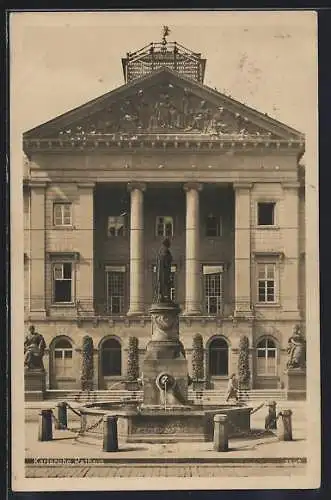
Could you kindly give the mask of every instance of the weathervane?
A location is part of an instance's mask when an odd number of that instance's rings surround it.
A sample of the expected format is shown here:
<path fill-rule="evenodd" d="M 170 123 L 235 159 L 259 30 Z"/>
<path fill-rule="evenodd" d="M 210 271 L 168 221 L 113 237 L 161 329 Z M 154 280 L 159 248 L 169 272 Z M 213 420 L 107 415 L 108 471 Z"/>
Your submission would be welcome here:
<path fill-rule="evenodd" d="M 163 26 L 163 32 L 162 41 L 163 45 L 166 45 L 167 43 L 166 37 L 168 37 L 169 36 L 171 31 L 168 26 Z"/>

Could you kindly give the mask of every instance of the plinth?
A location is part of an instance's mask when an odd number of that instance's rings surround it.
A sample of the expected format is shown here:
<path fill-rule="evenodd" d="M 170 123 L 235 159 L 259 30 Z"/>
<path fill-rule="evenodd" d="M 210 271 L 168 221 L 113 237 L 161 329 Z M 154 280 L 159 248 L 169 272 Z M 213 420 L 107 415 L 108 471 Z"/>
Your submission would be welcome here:
<path fill-rule="evenodd" d="M 144 407 L 163 406 L 181 407 L 187 405 L 188 385 L 188 366 L 183 345 L 180 341 L 179 336 L 179 317 L 180 309 L 178 305 L 170 301 L 153 304 L 150 309 L 152 326 L 152 335 L 151 340 L 147 345 L 145 357 L 143 363 L 143 375 Z M 169 392 L 165 386 L 164 393 L 160 388 L 160 384 L 163 380 L 167 380 L 167 375 L 170 385 L 170 378 L 172 386 L 168 385 Z"/>
<path fill-rule="evenodd" d="M 306 400 L 306 370 L 303 368 L 289 368 L 286 372 L 286 377 L 287 381 L 286 385 L 287 391 L 287 400 Z"/>
<path fill-rule="evenodd" d="M 46 389 L 46 373 L 44 369 L 25 369 L 24 375 L 25 389 L 25 401 L 38 401 L 43 400 L 45 395 Z"/>

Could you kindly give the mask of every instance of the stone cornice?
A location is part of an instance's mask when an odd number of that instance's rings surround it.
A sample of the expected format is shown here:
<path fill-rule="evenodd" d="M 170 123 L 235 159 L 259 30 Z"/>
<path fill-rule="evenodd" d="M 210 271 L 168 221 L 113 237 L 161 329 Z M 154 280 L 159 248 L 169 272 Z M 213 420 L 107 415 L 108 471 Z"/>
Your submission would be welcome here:
<path fill-rule="evenodd" d="M 48 184 L 48 182 L 39 180 L 34 180 L 32 179 L 28 181 L 27 185 L 31 188 L 46 188 Z"/>
<path fill-rule="evenodd" d="M 50 251 L 46 253 L 47 257 L 52 260 L 61 259 L 79 260 L 80 256 L 80 252 L 76 251 Z"/>
<path fill-rule="evenodd" d="M 77 185 L 78 188 L 83 189 L 94 189 L 96 185 L 96 183 L 94 182 L 78 182 Z"/>
<path fill-rule="evenodd" d="M 283 260 L 285 257 L 285 255 L 283 251 L 271 250 L 270 251 L 266 250 L 267 251 L 252 251 L 252 255 L 257 259 L 262 258 L 276 258 L 280 260 Z"/>
<path fill-rule="evenodd" d="M 283 188 L 286 189 L 299 189 L 301 186 L 300 182 L 296 181 L 286 181 L 281 183 Z"/>
<path fill-rule="evenodd" d="M 134 170 L 129 177 L 127 170 L 115 170 L 97 169 L 94 171 L 79 170 L 65 171 L 59 169 L 48 174 L 48 184 L 61 183 L 59 184 L 68 183 L 75 184 L 79 178 L 88 180 L 92 178 L 97 184 L 110 183 L 131 183 L 146 184 L 153 183 L 177 183 L 184 184 L 188 182 L 209 183 L 215 183 L 219 185 L 238 183 L 238 178 L 242 178 L 245 185 L 268 182 L 269 183 L 281 183 L 286 177 L 287 172 L 277 178 L 273 176 L 273 172 L 265 172 L 262 174 L 256 170 L 233 170 L 221 171 L 220 169 L 208 170 L 198 169 L 194 172 L 187 170 L 189 169 L 181 170 L 175 168 L 169 169 L 165 168 L 161 170 L 157 169 Z"/>
<path fill-rule="evenodd" d="M 235 190 L 244 189 L 251 189 L 253 185 L 251 182 L 239 181 L 233 183 L 233 187 Z"/>
<path fill-rule="evenodd" d="M 277 150 L 282 150 L 291 151 L 304 150 L 304 141 L 300 139 L 293 139 L 289 140 L 281 139 L 272 139 L 262 136 L 259 137 L 253 136 L 244 137 L 236 134 L 232 135 L 212 136 L 193 134 L 140 134 L 132 136 L 112 134 L 106 135 L 104 134 L 99 136 L 94 135 L 88 138 L 83 144 L 77 141 L 62 138 L 40 139 L 24 139 L 23 144 L 25 151 L 32 152 L 70 152 L 74 151 L 78 152 L 101 151 L 138 151 L 149 149 L 161 151 L 194 151 L 199 152 L 218 151 Z"/>

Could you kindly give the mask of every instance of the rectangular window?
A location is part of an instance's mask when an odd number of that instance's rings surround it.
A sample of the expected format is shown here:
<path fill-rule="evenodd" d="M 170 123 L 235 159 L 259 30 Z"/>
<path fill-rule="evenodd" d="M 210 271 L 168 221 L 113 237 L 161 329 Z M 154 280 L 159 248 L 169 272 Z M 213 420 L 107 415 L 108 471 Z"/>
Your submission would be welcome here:
<path fill-rule="evenodd" d="M 175 302 L 176 300 L 176 272 L 177 268 L 176 265 L 172 265 L 171 268 L 171 272 L 170 279 L 171 283 L 170 294 L 170 299 Z M 155 281 L 156 277 L 156 266 L 153 266 L 153 277 L 152 281 L 153 291 L 153 296 L 156 285 Z"/>
<path fill-rule="evenodd" d="M 72 224 L 72 207 L 71 203 L 54 203 L 53 208 L 53 220 L 54 226 L 71 226 Z"/>
<path fill-rule="evenodd" d="M 172 237 L 173 235 L 173 217 L 169 216 L 158 216 L 156 219 L 156 236 L 161 237 Z"/>
<path fill-rule="evenodd" d="M 258 203 L 258 225 L 268 226 L 272 226 L 275 225 L 275 203 L 273 202 L 262 202 Z"/>
<path fill-rule="evenodd" d="M 69 303 L 73 301 L 72 272 L 72 263 L 65 262 L 63 263 L 57 263 L 53 264 L 53 295 L 54 303 Z"/>
<path fill-rule="evenodd" d="M 203 268 L 204 292 L 204 308 L 206 313 L 213 315 L 221 314 L 223 305 L 223 266 L 214 266 L 204 265 Z"/>
<path fill-rule="evenodd" d="M 125 266 L 107 266 L 106 269 L 107 305 L 107 311 L 112 314 L 119 314 L 124 312 L 125 300 Z"/>
<path fill-rule="evenodd" d="M 125 236 L 126 232 L 126 220 L 125 216 L 109 216 L 108 219 L 107 233 L 108 237 Z"/>
<path fill-rule="evenodd" d="M 276 303 L 276 268 L 275 264 L 271 263 L 261 263 L 257 265 L 258 277 L 258 281 L 257 285 L 258 287 L 258 302 L 263 303 Z"/>
<path fill-rule="evenodd" d="M 221 217 L 210 214 L 210 215 L 207 216 L 206 221 L 206 236 L 209 237 L 220 237 L 222 234 L 222 222 Z"/>

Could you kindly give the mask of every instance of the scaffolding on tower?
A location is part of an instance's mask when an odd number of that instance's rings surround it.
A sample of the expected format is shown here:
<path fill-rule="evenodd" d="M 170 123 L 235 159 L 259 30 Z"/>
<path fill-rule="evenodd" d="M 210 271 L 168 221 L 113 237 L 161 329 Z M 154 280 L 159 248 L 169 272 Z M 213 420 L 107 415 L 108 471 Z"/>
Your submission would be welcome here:
<path fill-rule="evenodd" d="M 194 80 L 203 83 L 204 79 L 206 60 L 201 57 L 201 53 L 195 53 L 177 42 L 168 42 L 166 38 L 170 31 L 167 27 L 164 27 L 162 42 L 152 42 L 139 50 L 127 53 L 127 57 L 122 59 L 122 63 L 124 75 L 125 83 L 128 83 L 138 78 L 140 78 L 162 67 L 167 67 L 177 72 L 186 77 Z"/>

